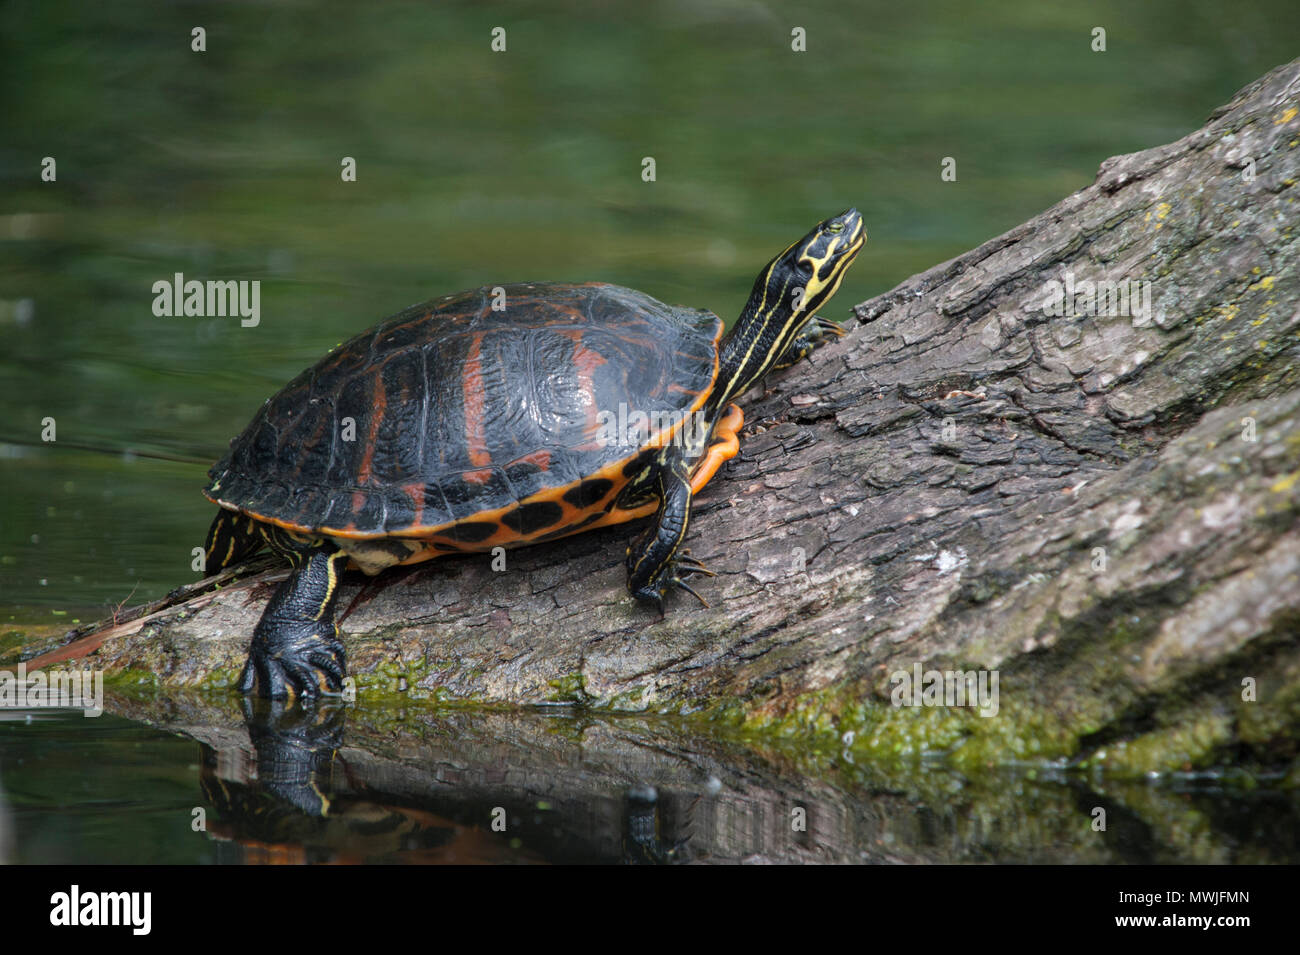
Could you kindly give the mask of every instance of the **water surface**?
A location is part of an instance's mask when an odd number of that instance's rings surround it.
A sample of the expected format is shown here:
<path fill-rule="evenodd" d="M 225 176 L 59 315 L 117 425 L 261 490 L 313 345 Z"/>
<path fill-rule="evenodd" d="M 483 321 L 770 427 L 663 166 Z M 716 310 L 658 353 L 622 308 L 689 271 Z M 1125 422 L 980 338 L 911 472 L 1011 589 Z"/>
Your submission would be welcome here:
<path fill-rule="evenodd" d="M 272 721 L 262 712 L 245 719 L 230 705 L 183 698 L 160 705 L 117 702 L 135 720 L 46 712 L 0 713 L 0 862 L 292 864 L 311 863 L 564 863 L 663 864 L 737 862 L 934 863 L 1295 863 L 1300 861 L 1300 797 L 1268 779 L 1191 777 L 1118 782 L 1032 767 L 1005 767 L 969 778 L 928 760 L 862 767 L 846 756 L 737 740 L 665 719 L 601 718 L 564 708 L 550 713 L 337 709 Z M 1092 828 L 1098 807 L 1106 812 L 1106 832 Z"/>

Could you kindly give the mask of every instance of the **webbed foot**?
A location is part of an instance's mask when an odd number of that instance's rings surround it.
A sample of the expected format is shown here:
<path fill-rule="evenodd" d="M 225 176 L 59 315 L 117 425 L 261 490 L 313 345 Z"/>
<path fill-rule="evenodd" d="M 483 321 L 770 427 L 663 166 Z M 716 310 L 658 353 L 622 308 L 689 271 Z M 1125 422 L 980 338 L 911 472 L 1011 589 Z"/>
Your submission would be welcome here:
<path fill-rule="evenodd" d="M 659 570 L 659 574 L 651 575 L 639 586 L 633 587 L 633 581 L 629 580 L 629 588 L 636 599 L 645 603 L 653 603 L 663 614 L 663 599 L 674 589 L 681 589 L 692 595 L 707 609 L 710 605 L 685 579 L 693 575 L 716 576 L 716 573 L 690 554 L 688 549 L 684 549 L 666 562 Z"/>
<path fill-rule="evenodd" d="M 263 633 L 264 618 L 255 633 L 248 659 L 241 675 L 239 689 L 246 694 L 255 692 L 263 698 L 282 699 L 295 695 L 303 699 L 313 699 L 323 694 L 340 694 L 346 669 L 344 646 L 338 636 L 326 637 L 313 628 L 295 629 L 287 626 L 270 633 Z"/>

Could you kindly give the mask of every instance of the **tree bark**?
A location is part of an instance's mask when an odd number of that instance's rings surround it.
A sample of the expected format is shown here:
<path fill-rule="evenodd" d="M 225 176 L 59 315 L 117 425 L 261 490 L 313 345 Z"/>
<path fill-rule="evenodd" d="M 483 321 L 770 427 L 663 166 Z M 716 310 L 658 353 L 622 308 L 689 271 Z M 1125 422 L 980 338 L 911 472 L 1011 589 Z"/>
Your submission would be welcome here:
<path fill-rule="evenodd" d="M 514 704 L 570 702 L 611 709 L 700 713 L 773 728 L 847 734 L 852 749 L 871 754 L 941 750 L 974 763 L 1019 758 L 1073 760 L 1133 772 L 1238 762 L 1295 767 L 1300 720 L 1300 361 L 1300 286 L 1297 282 L 1300 59 L 1249 85 L 1185 139 L 1102 163 L 1096 182 L 1019 227 L 856 307 L 850 333 L 748 396 L 741 452 L 697 498 L 688 546 L 719 575 L 702 583 L 707 609 L 682 596 L 660 617 L 627 597 L 622 557 L 634 527 L 610 529 L 509 553 L 506 572 L 493 572 L 488 555 L 443 560 L 343 586 L 343 631 L 359 693 Z M 216 589 L 201 584 L 136 621 L 80 634 L 33 664 L 93 654 L 94 665 L 176 687 L 230 684 L 243 664 L 253 626 L 283 571 L 274 568 Z M 997 671 L 998 717 L 982 718 L 970 707 L 896 707 L 890 700 L 915 667 Z M 1072 315 L 1051 310 L 1052 281 L 1079 290 L 1084 282 L 1149 283 L 1150 313 L 1107 314 L 1076 298 Z"/>

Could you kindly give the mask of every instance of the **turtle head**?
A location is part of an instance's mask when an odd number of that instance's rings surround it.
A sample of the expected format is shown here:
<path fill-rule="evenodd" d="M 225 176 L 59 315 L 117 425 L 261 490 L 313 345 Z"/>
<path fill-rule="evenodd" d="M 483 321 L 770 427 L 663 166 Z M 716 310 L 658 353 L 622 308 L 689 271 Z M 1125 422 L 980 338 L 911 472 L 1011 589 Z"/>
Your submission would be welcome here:
<path fill-rule="evenodd" d="M 769 304 L 780 303 L 806 319 L 829 300 L 837 290 L 845 273 L 866 241 L 866 232 L 861 216 L 856 209 L 851 208 L 842 213 L 819 223 L 813 230 L 774 259 L 760 277 Z"/>
<path fill-rule="evenodd" d="M 791 363 L 813 347 L 800 337 L 818 309 L 827 303 L 838 289 L 844 275 L 867 240 L 861 214 L 852 208 L 821 222 L 805 236 L 772 259 L 757 276 L 749 301 L 724 343 L 720 357 L 720 387 L 717 391 L 719 404 L 743 393 L 773 368 Z M 821 326 L 833 328 L 829 323 L 821 322 Z"/>

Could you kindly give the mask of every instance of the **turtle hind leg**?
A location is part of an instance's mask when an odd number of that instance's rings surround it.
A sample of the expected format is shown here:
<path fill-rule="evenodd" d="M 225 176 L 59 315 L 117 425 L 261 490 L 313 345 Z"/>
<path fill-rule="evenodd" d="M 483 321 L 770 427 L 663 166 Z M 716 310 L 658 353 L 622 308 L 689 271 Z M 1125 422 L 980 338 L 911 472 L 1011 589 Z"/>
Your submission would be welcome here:
<path fill-rule="evenodd" d="M 240 677 L 239 688 L 245 694 L 255 693 L 264 698 L 281 699 L 293 694 L 312 699 L 323 693 L 340 693 L 346 672 L 346 659 L 335 616 L 338 587 L 348 557 L 333 544 L 326 541 L 302 541 L 278 528 L 268 527 L 265 533 L 273 549 L 293 564 L 292 574 L 276 589 L 255 628 L 247 662 Z"/>
<path fill-rule="evenodd" d="M 711 571 L 681 548 L 689 526 L 692 492 L 689 470 L 680 452 L 670 452 L 655 467 L 653 483 L 660 502 L 655 522 L 638 541 L 627 549 L 628 589 L 637 600 L 656 604 L 662 614 L 664 596 L 674 588 L 680 588 L 690 593 L 707 606 L 707 602 L 683 579 L 693 574 L 714 575 Z"/>
<path fill-rule="evenodd" d="M 210 526 L 205 543 L 205 569 L 208 576 L 235 565 L 252 556 L 266 543 L 258 528 L 257 522 L 241 513 L 221 508 Z"/>

